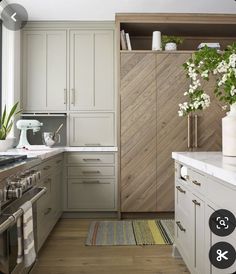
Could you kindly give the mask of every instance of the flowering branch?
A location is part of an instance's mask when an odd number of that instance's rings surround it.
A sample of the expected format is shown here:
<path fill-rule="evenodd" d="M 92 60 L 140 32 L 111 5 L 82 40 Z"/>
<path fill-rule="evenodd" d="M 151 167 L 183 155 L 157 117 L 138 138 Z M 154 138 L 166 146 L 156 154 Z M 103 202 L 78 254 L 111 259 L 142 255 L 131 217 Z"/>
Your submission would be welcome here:
<path fill-rule="evenodd" d="M 232 104 L 236 102 L 236 44 L 227 47 L 227 50 L 223 54 L 219 52 L 215 49 L 209 48 L 205 46 L 204 48 L 194 54 L 193 58 L 190 58 L 187 62 L 183 64 L 187 76 L 191 81 L 189 88 L 184 94 L 189 100 L 186 102 L 179 104 L 179 110 L 178 112 L 179 116 L 183 116 L 193 111 L 199 110 L 203 110 L 210 106 L 210 96 L 203 90 L 202 85 L 202 81 L 209 81 L 209 77 L 212 75 L 216 75 L 216 86 L 214 91 L 216 96 L 221 100 L 229 104 Z"/>

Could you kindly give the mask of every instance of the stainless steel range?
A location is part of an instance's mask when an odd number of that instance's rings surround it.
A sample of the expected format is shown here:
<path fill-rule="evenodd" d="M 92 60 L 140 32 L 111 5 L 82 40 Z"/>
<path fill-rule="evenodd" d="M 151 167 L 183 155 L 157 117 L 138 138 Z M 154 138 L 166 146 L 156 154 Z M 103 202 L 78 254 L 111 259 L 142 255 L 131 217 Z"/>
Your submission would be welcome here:
<path fill-rule="evenodd" d="M 16 223 L 17 219 L 21 217 L 23 213 L 21 207 L 25 202 L 30 200 L 33 205 L 33 215 L 36 220 L 36 207 L 34 203 L 46 192 L 46 188 L 41 188 L 37 187 L 37 184 L 40 180 L 41 176 L 41 172 L 38 168 L 40 161 L 39 159 L 28 159 L 24 156 L 11 156 L 8 155 L 4 156 L 0 156 L 0 273 L 28 273 L 30 269 L 24 267 L 24 262 L 20 264 L 17 264 L 17 251 L 18 247 L 17 238 L 17 232 Z M 36 222 L 34 222 L 34 232 L 35 240 L 37 231 L 36 226 Z"/>

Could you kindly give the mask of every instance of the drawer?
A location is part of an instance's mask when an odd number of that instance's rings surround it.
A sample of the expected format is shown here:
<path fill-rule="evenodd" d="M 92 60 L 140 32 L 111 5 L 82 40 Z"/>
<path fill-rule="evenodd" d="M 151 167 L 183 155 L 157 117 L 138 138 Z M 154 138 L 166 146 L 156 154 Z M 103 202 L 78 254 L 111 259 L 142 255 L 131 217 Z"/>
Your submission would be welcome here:
<path fill-rule="evenodd" d="M 114 113 L 93 113 L 95 114 L 87 113 L 80 113 L 78 114 L 70 114 L 70 145 L 73 146 L 115 146 L 115 128 Z"/>
<path fill-rule="evenodd" d="M 96 211 L 97 210 L 115 210 L 116 206 L 115 205 L 115 186 L 116 188 L 115 180 L 109 179 L 94 180 L 92 179 L 76 179 L 68 181 L 68 209 L 81 209 L 88 210 L 88 209 Z"/>
<path fill-rule="evenodd" d="M 53 172 L 57 169 L 62 169 L 63 165 L 63 157 L 61 156 L 57 157 L 55 157 L 49 160 L 48 160 L 40 165 L 41 173 L 41 177 L 43 178 L 47 176 Z"/>
<path fill-rule="evenodd" d="M 68 167 L 68 176 L 69 178 L 82 177 L 100 177 L 107 176 L 111 177 L 115 176 L 115 167 L 113 166 L 81 166 L 79 167 Z"/>
<path fill-rule="evenodd" d="M 188 175 L 189 177 L 188 182 L 191 187 L 195 190 L 203 194 L 205 190 L 207 177 L 200 173 L 191 169 L 188 169 Z"/>
<path fill-rule="evenodd" d="M 114 164 L 115 162 L 115 154 L 113 153 L 108 154 L 90 153 L 70 153 L 67 157 L 67 164 L 71 165 L 98 164 Z"/>

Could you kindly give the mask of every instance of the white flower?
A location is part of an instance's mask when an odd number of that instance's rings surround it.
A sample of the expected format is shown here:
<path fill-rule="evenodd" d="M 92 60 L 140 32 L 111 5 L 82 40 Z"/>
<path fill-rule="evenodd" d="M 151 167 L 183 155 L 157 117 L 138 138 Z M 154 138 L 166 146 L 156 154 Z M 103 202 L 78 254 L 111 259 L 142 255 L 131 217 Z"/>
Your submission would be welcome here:
<path fill-rule="evenodd" d="M 229 66 L 233 68 L 235 68 L 236 66 L 236 54 L 234 53 L 230 55 L 229 60 Z"/>
<path fill-rule="evenodd" d="M 201 77 L 206 78 L 208 77 L 209 72 L 210 71 L 206 70 L 202 72 Z"/>
<path fill-rule="evenodd" d="M 232 97 L 233 96 L 236 94 L 236 89 L 234 85 L 231 87 L 230 93 Z"/>

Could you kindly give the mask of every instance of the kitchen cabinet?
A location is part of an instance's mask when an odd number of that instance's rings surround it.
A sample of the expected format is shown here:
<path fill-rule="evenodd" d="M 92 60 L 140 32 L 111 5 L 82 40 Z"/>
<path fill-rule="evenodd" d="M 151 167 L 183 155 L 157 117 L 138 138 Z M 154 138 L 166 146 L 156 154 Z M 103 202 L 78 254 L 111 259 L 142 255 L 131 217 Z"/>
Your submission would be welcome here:
<path fill-rule="evenodd" d="M 80 111 L 87 110 L 114 110 L 114 32 L 111 30 L 99 30 L 95 31 L 81 30 L 70 31 L 70 99 L 70 110 Z"/>
<path fill-rule="evenodd" d="M 225 183 L 194 168 L 186 166 L 188 169 L 188 174 L 184 180 L 181 176 L 180 171 L 183 165 L 182 163 L 177 161 L 175 165 L 175 245 L 192 274 L 205 274 L 232 273 L 235 271 L 236 263 L 231 267 L 227 269 L 217 269 L 209 262 L 209 253 L 211 246 L 218 242 L 225 241 L 236 247 L 236 231 L 226 237 L 220 237 L 211 232 L 209 225 L 209 220 L 212 213 L 219 209 L 228 209 L 234 214 L 236 213 L 234 203 L 235 189 L 225 185 Z M 227 199 L 222 199 L 222 197 L 227 197 Z"/>
<path fill-rule="evenodd" d="M 67 180 L 67 194 L 66 201 L 67 199 L 66 211 L 81 211 L 79 212 L 88 211 L 94 212 L 109 211 L 117 211 L 117 155 L 113 152 L 106 152 L 100 153 L 92 152 L 80 153 L 72 152 L 67 154 L 66 158 Z"/>
<path fill-rule="evenodd" d="M 24 111 L 65 111 L 67 102 L 67 35 L 65 30 L 27 30 L 23 32 L 23 71 L 23 83 L 22 87 L 23 105 Z"/>
<path fill-rule="evenodd" d="M 39 186 L 47 188 L 47 192 L 37 203 L 37 244 L 38 250 L 41 248 L 55 224 L 56 224 L 62 213 L 62 176 L 63 156 L 56 156 L 44 162 L 39 168 L 42 172 L 41 179 Z"/>
<path fill-rule="evenodd" d="M 221 150 L 221 119 L 224 114 L 220 105 L 214 97 L 212 85 L 214 80 L 204 83 L 204 88 L 213 100 L 210 108 L 199 113 L 195 113 L 185 117 L 178 117 L 179 103 L 187 100 L 183 93 L 189 88 L 189 83 L 182 65 L 192 56 L 191 52 L 182 51 L 176 52 L 126 52 L 122 51 L 120 62 L 120 113 L 121 119 L 120 124 L 121 130 L 120 134 L 121 156 L 120 160 L 121 178 L 121 209 L 122 213 L 131 212 L 165 212 L 174 211 L 174 164 L 171 158 L 172 151 L 186 151 Z"/>
<path fill-rule="evenodd" d="M 74 114 L 70 114 L 69 120 L 70 122 L 70 146 L 115 146 L 116 141 L 115 138 L 115 120 L 114 113 L 78 113 Z"/>

